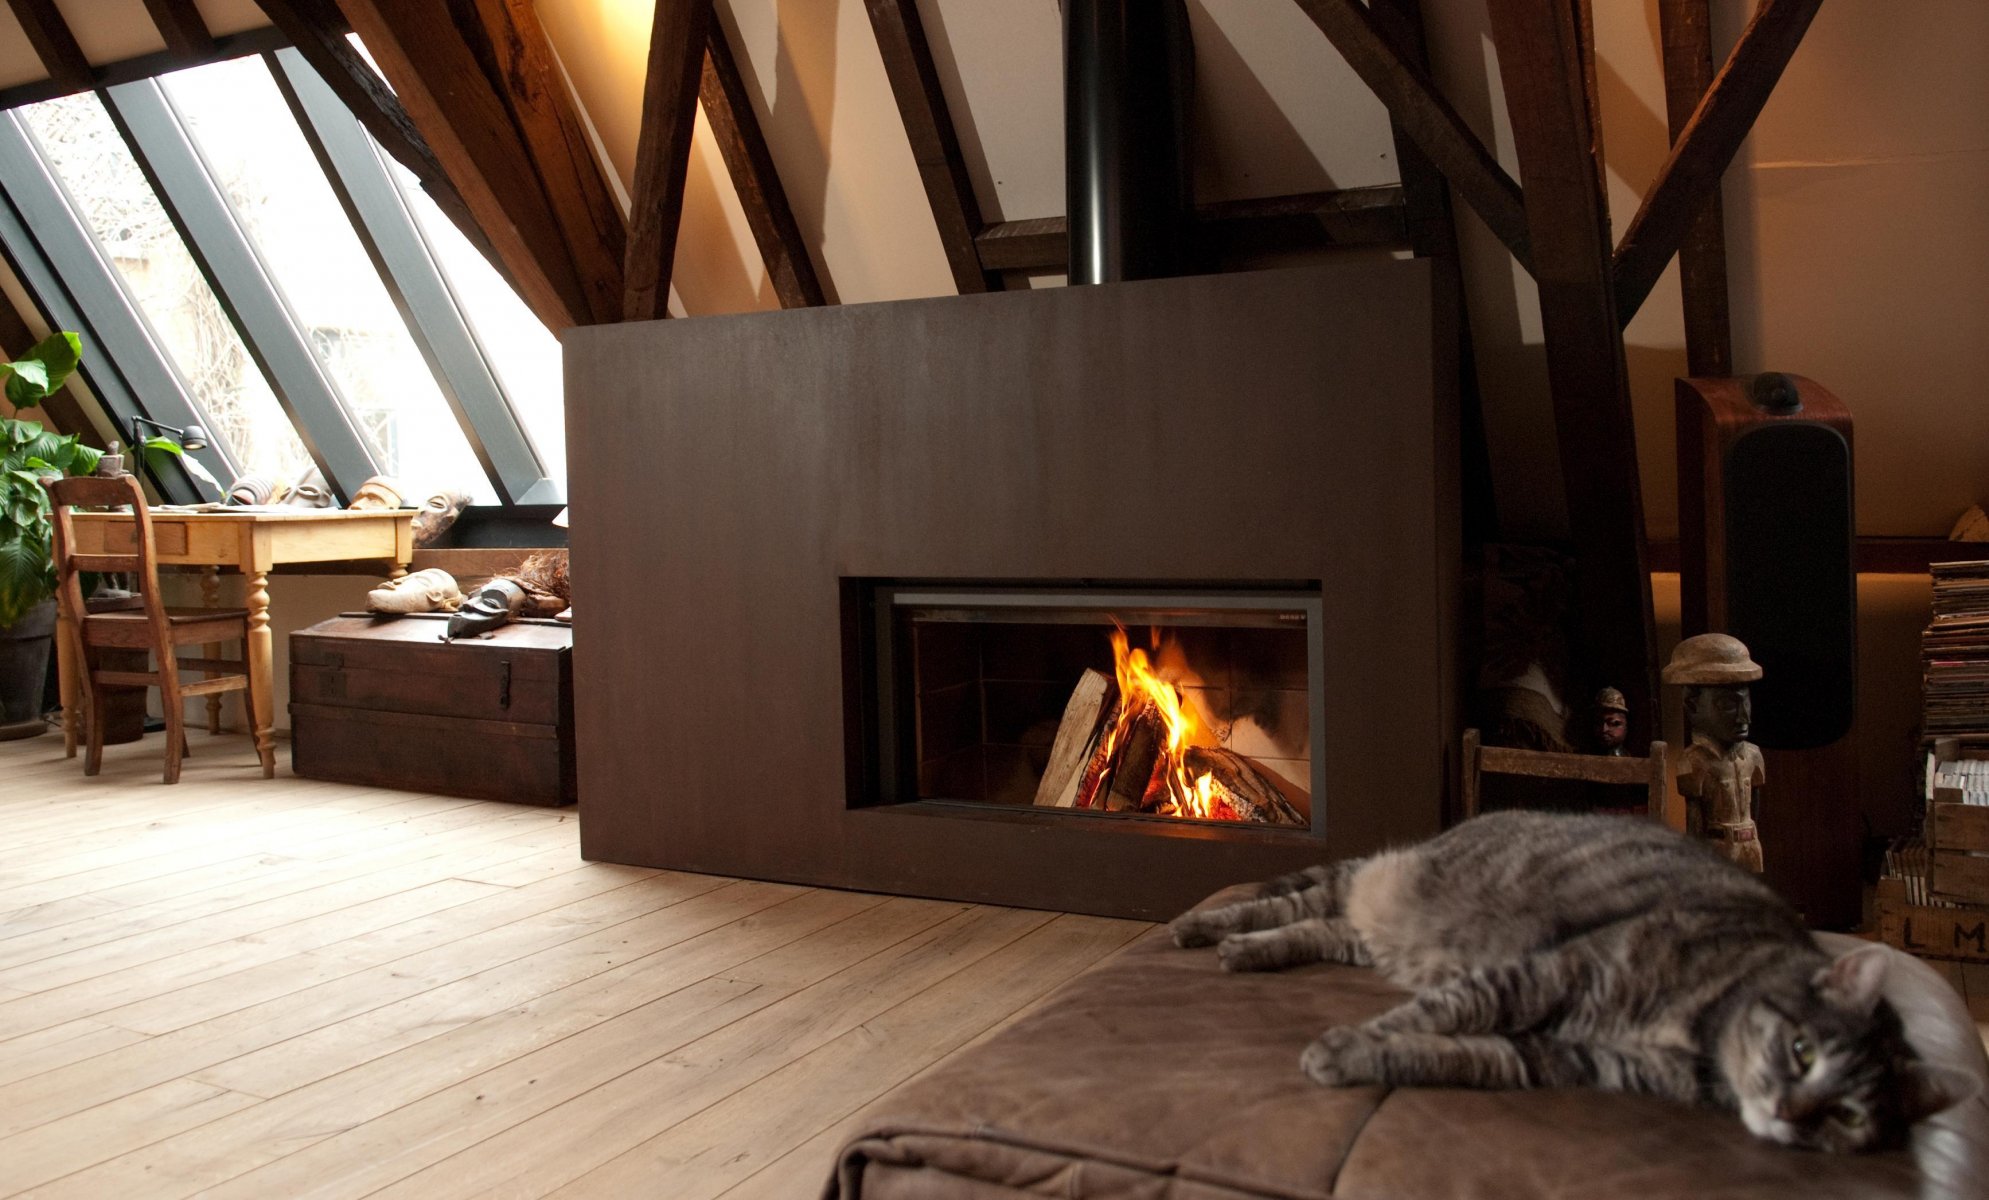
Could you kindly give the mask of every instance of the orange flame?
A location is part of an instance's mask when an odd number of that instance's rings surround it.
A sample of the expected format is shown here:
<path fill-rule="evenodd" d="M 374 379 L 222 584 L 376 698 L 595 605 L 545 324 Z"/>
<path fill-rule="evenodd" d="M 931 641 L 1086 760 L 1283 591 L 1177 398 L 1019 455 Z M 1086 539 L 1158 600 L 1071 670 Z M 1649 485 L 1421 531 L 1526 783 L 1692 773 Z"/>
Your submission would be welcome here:
<path fill-rule="evenodd" d="M 1150 711 L 1159 719 L 1166 735 L 1159 772 L 1168 794 L 1155 810 L 1162 815 L 1233 821 L 1237 817 L 1225 801 L 1225 793 L 1208 772 L 1191 779 L 1187 766 L 1187 750 L 1190 746 L 1212 744 L 1196 712 L 1178 687 L 1161 677 L 1154 668 L 1153 659 L 1145 649 L 1133 648 L 1122 625 L 1111 633 L 1120 704 L 1117 720 L 1108 732 L 1105 749 L 1108 758 L 1140 714 Z M 1151 633 L 1156 654 L 1163 650 L 1157 630 Z"/>

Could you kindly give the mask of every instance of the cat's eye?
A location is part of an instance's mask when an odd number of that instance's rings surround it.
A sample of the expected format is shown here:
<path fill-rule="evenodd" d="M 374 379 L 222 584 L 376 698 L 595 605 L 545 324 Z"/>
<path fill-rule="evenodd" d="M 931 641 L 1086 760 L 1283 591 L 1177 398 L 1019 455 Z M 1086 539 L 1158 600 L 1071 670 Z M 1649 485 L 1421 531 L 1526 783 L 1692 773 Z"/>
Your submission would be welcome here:
<path fill-rule="evenodd" d="M 1816 1052 L 1803 1035 L 1797 1035 L 1792 1040 L 1789 1047 L 1792 1058 L 1798 1070 L 1802 1072 L 1808 1072 L 1816 1062 Z"/>
<path fill-rule="evenodd" d="M 1853 1129 L 1864 1127 L 1869 1117 L 1862 1107 L 1851 1104 L 1837 1104 L 1831 1111 L 1832 1119 L 1845 1127 Z"/>

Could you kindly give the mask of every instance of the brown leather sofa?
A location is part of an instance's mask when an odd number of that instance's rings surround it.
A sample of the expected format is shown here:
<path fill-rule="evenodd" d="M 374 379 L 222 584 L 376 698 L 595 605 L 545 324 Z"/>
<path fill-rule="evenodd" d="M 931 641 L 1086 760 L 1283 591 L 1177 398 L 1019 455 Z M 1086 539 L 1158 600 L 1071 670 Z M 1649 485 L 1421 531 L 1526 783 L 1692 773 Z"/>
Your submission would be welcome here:
<path fill-rule="evenodd" d="M 1982 1096 L 1920 1125 L 1909 1151 L 1843 1159 L 1758 1142 L 1731 1115 L 1596 1091 L 1487 1092 L 1451 1089 L 1324 1089 L 1311 1084 L 1296 1068 L 1301 1049 L 1327 1026 L 1359 1021 L 1394 1004 L 1402 995 L 1368 970 L 1324 965 L 1278 974 L 1224 975 L 1210 950 L 1177 951 L 1163 928 L 1076 980 L 1032 1015 L 878 1102 L 843 1150 L 825 1194 L 831 1200 L 991 1200 L 1019 1197 L 1095 1197 L 1113 1200 L 1241 1200 L 1245 1198 L 1395 1200 L 1429 1197 L 1518 1200 L 1773 1198 L 1989 1197 L 1989 1103 Z M 1899 954 L 1886 988 L 1922 1055 L 1989 1077 L 1979 1032 L 1953 991 L 1930 967 Z M 1828 950 L 1848 948 L 1851 940 L 1820 934 Z"/>

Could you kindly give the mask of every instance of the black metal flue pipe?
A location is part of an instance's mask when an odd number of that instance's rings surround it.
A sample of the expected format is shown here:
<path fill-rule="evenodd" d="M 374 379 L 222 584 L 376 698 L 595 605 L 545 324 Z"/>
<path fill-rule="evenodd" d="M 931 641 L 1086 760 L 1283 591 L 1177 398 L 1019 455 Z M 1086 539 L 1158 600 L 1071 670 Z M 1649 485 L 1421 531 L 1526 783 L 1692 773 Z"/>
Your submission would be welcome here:
<path fill-rule="evenodd" d="M 1069 283 L 1086 284 L 1177 275 L 1190 271 L 1192 190 L 1189 131 L 1194 72 L 1193 50 L 1184 0 L 1063 0 L 1065 71 L 1067 208 L 1070 249 Z"/>

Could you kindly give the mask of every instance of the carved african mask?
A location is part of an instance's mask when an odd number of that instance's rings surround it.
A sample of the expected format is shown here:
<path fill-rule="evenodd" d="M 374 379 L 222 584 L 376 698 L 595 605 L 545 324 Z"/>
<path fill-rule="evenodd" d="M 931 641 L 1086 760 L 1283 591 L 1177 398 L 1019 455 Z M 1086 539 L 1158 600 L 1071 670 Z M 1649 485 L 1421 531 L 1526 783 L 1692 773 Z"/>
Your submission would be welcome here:
<path fill-rule="evenodd" d="M 288 490 L 286 485 L 273 476 L 251 472 L 235 480 L 229 487 L 227 498 L 229 504 L 249 506 L 271 504 Z"/>
<path fill-rule="evenodd" d="M 448 573 L 438 568 L 428 568 L 395 580 L 390 580 L 368 593 L 367 604 L 369 611 L 392 614 L 439 612 L 454 612 L 464 604 L 464 598 L 455 579 Z"/>
<path fill-rule="evenodd" d="M 508 623 L 519 615 L 527 601 L 525 590 L 509 579 L 496 578 L 477 590 L 449 620 L 445 640 L 487 632 Z"/>
<path fill-rule="evenodd" d="M 449 490 L 430 496 L 412 518 L 415 544 L 421 547 L 432 546 L 457 519 L 471 500 L 467 494 L 459 491 Z"/>
<path fill-rule="evenodd" d="M 353 496 L 348 508 L 354 510 L 381 510 L 402 508 L 404 501 L 399 482 L 390 476 L 374 476 L 362 483 Z"/>
<path fill-rule="evenodd" d="M 314 509 L 335 507 L 335 500 L 322 474 L 314 469 L 292 488 L 289 494 L 281 503 L 286 507 Z"/>

